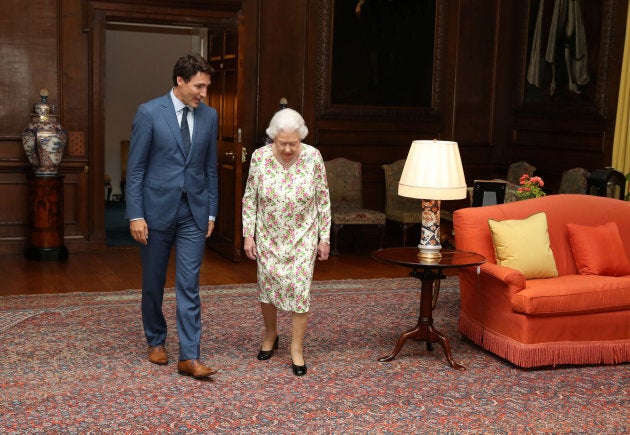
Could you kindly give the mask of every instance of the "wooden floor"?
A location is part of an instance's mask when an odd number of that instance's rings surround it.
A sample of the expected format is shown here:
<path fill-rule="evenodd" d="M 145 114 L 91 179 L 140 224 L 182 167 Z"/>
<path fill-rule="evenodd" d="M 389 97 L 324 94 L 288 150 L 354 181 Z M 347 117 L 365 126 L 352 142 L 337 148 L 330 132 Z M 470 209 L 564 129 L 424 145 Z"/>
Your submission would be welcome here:
<path fill-rule="evenodd" d="M 115 291 L 141 288 L 141 267 L 138 247 L 112 247 L 99 251 L 70 254 L 68 259 L 63 261 L 40 261 L 28 260 L 22 255 L 0 255 L 0 276 L 2 280 L 0 287 L 0 296 L 11 295 L 97 291 Z M 374 248 L 355 248 L 331 257 L 327 262 L 317 262 L 313 280 L 357 279 L 402 277 L 407 277 L 410 269 L 374 260 L 369 256 Z M 237 264 L 222 257 L 208 248 L 206 253 L 200 279 L 200 285 L 211 285 L 241 283 L 252 283 L 256 281 L 256 263 L 247 259 Z M 167 277 L 167 287 L 174 287 L 174 268 L 171 261 Z"/>

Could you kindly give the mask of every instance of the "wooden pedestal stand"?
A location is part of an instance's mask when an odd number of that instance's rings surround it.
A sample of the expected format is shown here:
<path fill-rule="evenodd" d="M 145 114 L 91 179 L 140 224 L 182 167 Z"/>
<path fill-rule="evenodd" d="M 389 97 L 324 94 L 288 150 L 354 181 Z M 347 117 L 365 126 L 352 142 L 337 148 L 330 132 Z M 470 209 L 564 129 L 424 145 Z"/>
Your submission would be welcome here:
<path fill-rule="evenodd" d="M 28 202 L 29 212 L 29 218 L 28 239 L 25 254 L 27 258 L 34 260 L 49 261 L 62 260 L 68 258 L 68 251 L 64 244 L 64 215 L 63 192 L 63 176 L 55 175 L 30 175 L 29 180 L 29 198 Z"/>

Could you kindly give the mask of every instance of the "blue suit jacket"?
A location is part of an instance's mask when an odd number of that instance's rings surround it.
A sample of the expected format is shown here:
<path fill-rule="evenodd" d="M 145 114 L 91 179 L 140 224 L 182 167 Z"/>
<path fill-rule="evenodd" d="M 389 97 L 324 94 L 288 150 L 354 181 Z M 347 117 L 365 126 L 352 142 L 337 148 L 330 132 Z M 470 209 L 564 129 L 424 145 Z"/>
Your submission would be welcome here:
<path fill-rule="evenodd" d="M 182 193 L 187 192 L 188 201 L 196 223 L 203 232 L 207 231 L 209 216 L 217 216 L 218 208 L 217 147 L 217 130 L 218 120 L 216 110 L 202 103 L 194 111 L 194 124 L 191 148 L 187 157 L 184 150 L 179 126 L 173 103 L 169 92 L 164 96 L 154 99 L 139 106 L 133 122 L 126 179 L 127 215 L 129 219 L 144 218 L 150 228 L 163 230 L 173 223 Z"/>

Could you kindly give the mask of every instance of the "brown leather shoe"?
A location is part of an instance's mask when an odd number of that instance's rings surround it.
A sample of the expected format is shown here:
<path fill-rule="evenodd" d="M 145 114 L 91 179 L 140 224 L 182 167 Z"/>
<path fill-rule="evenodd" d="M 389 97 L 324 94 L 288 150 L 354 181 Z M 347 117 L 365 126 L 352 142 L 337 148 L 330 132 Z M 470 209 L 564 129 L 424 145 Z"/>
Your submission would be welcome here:
<path fill-rule="evenodd" d="M 218 370 L 206 366 L 200 362 L 196 359 L 192 359 L 190 360 L 178 361 L 178 374 L 186 376 L 191 376 L 195 378 L 204 378 L 215 374 Z"/>
<path fill-rule="evenodd" d="M 154 347 L 149 346 L 148 355 L 149 362 L 160 365 L 164 365 L 168 364 L 168 355 L 166 350 L 163 345 L 159 345 Z"/>

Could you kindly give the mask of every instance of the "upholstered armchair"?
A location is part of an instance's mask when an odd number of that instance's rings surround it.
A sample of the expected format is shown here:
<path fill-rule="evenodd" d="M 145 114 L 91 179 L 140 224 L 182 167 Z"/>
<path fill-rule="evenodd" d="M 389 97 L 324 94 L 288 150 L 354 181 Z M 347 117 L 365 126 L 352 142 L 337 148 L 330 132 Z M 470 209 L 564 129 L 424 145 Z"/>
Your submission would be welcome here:
<path fill-rule="evenodd" d="M 387 219 L 399 223 L 402 231 L 402 245 L 406 246 L 407 237 L 409 228 L 416 224 L 421 224 L 421 200 L 405 197 L 398 195 L 398 185 L 405 163 L 405 159 L 401 159 L 389 164 L 382 165 L 385 177 L 386 199 L 386 205 L 385 212 Z M 442 248 L 455 249 L 455 243 L 452 226 L 452 213 L 446 210 L 440 210 L 441 219 L 440 238 Z M 432 304 L 435 309 L 439 295 L 440 285 L 441 280 L 435 279 L 433 289 L 433 297 Z"/>
<path fill-rule="evenodd" d="M 587 180 L 590 172 L 583 168 L 577 167 L 563 172 L 558 193 L 563 194 L 568 194 L 572 193 L 577 194 L 587 194 Z"/>
<path fill-rule="evenodd" d="M 523 174 L 527 174 L 532 177 L 537 168 L 525 161 L 518 161 L 509 165 L 507 175 L 507 183 L 504 202 L 507 203 L 516 201 L 520 199 L 516 193 L 520 185 L 520 178 Z"/>
<path fill-rule="evenodd" d="M 421 222 L 421 208 L 419 200 L 398 195 L 398 185 L 405 163 L 405 159 L 401 159 L 389 164 L 382 165 L 384 172 L 385 179 L 386 199 L 385 212 L 387 219 L 399 223 L 402 231 L 402 245 L 406 247 L 407 234 L 410 227 Z"/>
<path fill-rule="evenodd" d="M 525 161 L 519 161 L 513 163 L 509 165 L 507 175 L 507 181 L 514 184 L 519 185 L 520 183 L 520 178 L 523 174 L 527 174 L 532 177 L 537 168 Z"/>
<path fill-rule="evenodd" d="M 363 207 L 362 188 L 361 163 L 342 158 L 337 158 L 325 162 L 331 203 L 332 225 L 332 254 L 338 254 L 338 233 L 346 225 L 375 225 L 379 232 L 379 249 L 382 245 L 386 218 L 386 214 L 376 210 L 367 209 Z"/>

